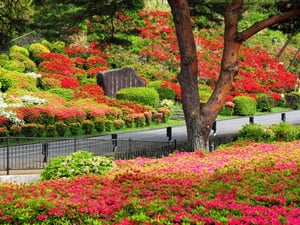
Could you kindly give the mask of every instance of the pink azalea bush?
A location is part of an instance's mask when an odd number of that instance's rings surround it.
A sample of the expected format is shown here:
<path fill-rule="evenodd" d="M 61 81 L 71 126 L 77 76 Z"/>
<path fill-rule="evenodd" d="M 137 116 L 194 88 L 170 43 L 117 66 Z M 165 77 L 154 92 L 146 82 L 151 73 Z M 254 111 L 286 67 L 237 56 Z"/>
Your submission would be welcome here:
<path fill-rule="evenodd" d="M 188 152 L 175 153 L 167 157 L 159 159 L 139 158 L 132 160 L 122 160 L 116 161 L 117 167 L 102 176 L 94 175 L 79 176 L 71 179 L 61 179 L 27 185 L 18 185 L 3 183 L 0 187 L 0 224 L 9 224 L 119 224 L 226 224 L 285 224 L 294 225 L 300 223 L 299 185 L 300 181 L 300 141 L 295 142 L 271 144 L 243 143 L 220 149 L 208 154 L 198 152 L 186 153 Z"/>

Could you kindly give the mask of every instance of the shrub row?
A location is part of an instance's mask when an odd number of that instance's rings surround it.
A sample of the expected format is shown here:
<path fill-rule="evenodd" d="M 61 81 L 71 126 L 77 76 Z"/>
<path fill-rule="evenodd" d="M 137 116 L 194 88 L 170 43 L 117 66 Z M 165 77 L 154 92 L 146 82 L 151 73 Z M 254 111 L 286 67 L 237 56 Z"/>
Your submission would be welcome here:
<path fill-rule="evenodd" d="M 254 97 L 244 96 L 238 96 L 234 97 L 232 101 L 229 101 L 225 103 L 220 112 L 220 115 L 231 116 L 231 115 L 242 116 L 254 115 L 257 111 L 260 112 L 271 112 L 271 109 L 276 106 L 288 107 L 294 109 L 300 108 L 300 93 L 295 92 L 286 94 L 284 98 L 280 100 L 276 100 L 272 97 L 268 95 L 264 94 L 260 94 Z"/>
<path fill-rule="evenodd" d="M 296 126 L 282 122 L 281 123 L 272 125 L 271 126 L 267 126 L 255 123 L 253 124 L 250 123 L 243 126 L 241 130 L 238 132 L 237 139 L 238 140 L 244 141 L 245 140 L 249 140 L 257 142 L 264 142 L 268 143 L 276 141 L 290 141 L 299 140 L 300 138 L 300 126 Z"/>
<path fill-rule="evenodd" d="M 13 125 L 8 128 L 4 125 L 4 120 L 0 129 L 0 137 L 11 136 L 20 136 L 22 135 L 28 137 L 40 137 L 44 135 L 48 137 L 52 137 L 59 136 L 63 137 L 69 132 L 72 136 L 76 136 L 82 133 L 85 134 L 92 134 L 94 131 L 99 132 L 109 132 L 115 130 L 119 130 L 125 128 L 140 127 L 144 127 L 153 124 L 163 123 L 167 122 L 170 115 L 170 110 L 165 107 L 160 107 L 157 112 L 147 112 L 143 113 L 131 114 L 127 116 L 123 119 L 115 119 L 111 120 L 106 118 L 100 117 L 96 117 L 91 120 L 86 119 L 80 122 L 74 122 L 66 123 L 62 121 L 58 121 L 53 124 L 44 125 L 35 123 L 26 123 L 20 126 Z"/>

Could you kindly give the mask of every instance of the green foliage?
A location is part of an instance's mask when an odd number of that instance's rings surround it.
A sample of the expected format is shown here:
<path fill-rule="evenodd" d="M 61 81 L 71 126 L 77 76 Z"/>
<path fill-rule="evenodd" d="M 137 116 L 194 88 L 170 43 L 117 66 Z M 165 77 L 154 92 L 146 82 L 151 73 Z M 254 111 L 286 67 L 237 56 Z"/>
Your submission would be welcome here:
<path fill-rule="evenodd" d="M 20 46 L 14 45 L 10 48 L 10 55 L 14 53 L 20 54 L 26 57 L 26 58 L 29 57 L 29 51 L 25 48 Z"/>
<path fill-rule="evenodd" d="M 162 87 L 162 81 L 158 80 L 155 81 L 153 81 L 148 84 L 147 87 L 152 88 L 153 88 L 158 92 L 160 101 L 161 100 L 163 99 L 167 99 L 174 100 L 175 98 L 176 93 L 173 89 L 166 87 L 167 88 Z"/>
<path fill-rule="evenodd" d="M 73 100 L 74 92 L 72 89 L 67 89 L 58 87 L 56 88 L 52 88 L 48 90 L 50 93 L 55 94 L 63 98 L 68 101 L 70 101 L 72 98 Z"/>
<path fill-rule="evenodd" d="M 40 55 L 40 54 L 45 52 L 48 53 L 51 51 L 45 46 L 39 43 L 34 43 L 28 46 L 30 47 L 28 49 L 30 53 L 31 59 L 33 59 L 36 63 L 40 63 L 41 60 Z"/>
<path fill-rule="evenodd" d="M 121 100 L 134 101 L 139 103 L 143 105 L 149 105 L 155 107 L 157 107 L 159 102 L 159 95 L 157 91 L 153 88 L 144 87 L 140 87 L 138 88 L 126 88 L 119 90 L 116 94 L 116 98 Z"/>
<path fill-rule="evenodd" d="M 0 137 L 7 137 L 9 134 L 9 130 L 5 127 L 0 127 Z"/>
<path fill-rule="evenodd" d="M 94 128 L 94 124 L 92 120 L 86 120 L 82 121 L 82 128 L 85 134 L 91 134 Z"/>
<path fill-rule="evenodd" d="M 56 126 L 54 125 L 48 125 L 46 128 L 46 133 L 47 137 L 55 137 L 57 133 L 56 130 Z"/>
<path fill-rule="evenodd" d="M 243 125 L 242 129 L 240 130 L 239 131 L 237 135 L 237 140 L 249 140 L 257 142 L 271 142 L 275 140 L 275 134 L 272 129 L 269 128 L 263 125 L 254 123 L 251 123 Z"/>
<path fill-rule="evenodd" d="M 105 157 L 101 156 L 94 156 L 93 153 L 84 151 L 78 151 L 68 156 L 53 158 L 50 162 L 44 169 L 41 173 L 41 180 L 47 180 L 63 178 L 69 178 L 85 174 L 97 174 L 101 175 L 115 167 L 115 164 L 112 158 Z"/>
<path fill-rule="evenodd" d="M 43 45 L 49 48 L 51 52 L 56 53 L 63 53 L 65 45 L 66 44 L 62 41 L 58 41 L 50 42 L 46 40 L 44 40 L 40 43 Z"/>
<path fill-rule="evenodd" d="M 9 129 L 9 135 L 12 136 L 16 137 L 20 135 L 21 134 L 21 130 L 22 130 L 21 126 L 16 125 L 12 125 Z"/>
<path fill-rule="evenodd" d="M 274 99 L 271 97 L 267 95 L 262 95 L 258 97 L 257 104 L 257 110 L 261 112 L 271 112 L 272 107 L 274 107 Z"/>
<path fill-rule="evenodd" d="M 103 132 L 105 129 L 105 123 L 106 119 L 104 118 L 98 117 L 94 119 L 94 121 L 95 129 L 99 132 Z"/>
<path fill-rule="evenodd" d="M 4 66 L 3 64 L 3 68 L 11 71 L 23 72 L 25 71 L 25 67 L 24 63 L 23 63 L 19 61 L 13 60 L 9 60 L 9 62 L 8 60 Z"/>
<path fill-rule="evenodd" d="M 40 83 L 41 89 L 45 90 L 54 89 L 55 94 L 59 93 L 60 92 L 55 89 L 53 88 L 58 88 L 60 87 L 60 83 L 57 79 L 51 78 L 43 78 Z"/>
<path fill-rule="evenodd" d="M 67 131 L 68 127 L 63 121 L 59 121 L 55 123 L 56 130 L 59 136 L 63 137 L 63 135 L 64 137 Z"/>
<path fill-rule="evenodd" d="M 77 136 L 79 133 L 81 126 L 82 125 L 78 122 L 72 122 L 74 123 L 70 123 L 69 126 L 70 131 L 73 136 Z"/>
<path fill-rule="evenodd" d="M 33 13 L 32 9 L 31 8 L 31 0 L 20 0 L 16 1 L 12 0 L 1 0 L 0 11 L 0 19 L 1 17 L 0 24 L 1 31 L 0 34 L 0 48 L 3 49 L 3 45 L 4 46 L 8 43 L 10 39 L 14 37 L 22 31 L 24 30 L 24 25 L 28 22 L 30 17 Z"/>
<path fill-rule="evenodd" d="M 282 122 L 281 123 L 271 126 L 271 128 L 274 132 L 275 134 L 276 140 L 282 141 L 293 141 L 298 139 L 299 135 L 299 129 L 296 128 L 298 127 Z"/>
<path fill-rule="evenodd" d="M 41 137 L 43 135 L 45 128 L 45 126 L 40 124 L 30 123 L 25 124 L 21 125 L 21 132 L 24 136 L 29 137 Z"/>
<path fill-rule="evenodd" d="M 298 92 L 293 92 L 285 94 L 286 105 L 290 108 L 295 110 L 300 108 L 300 93 Z"/>
<path fill-rule="evenodd" d="M 198 90 L 200 98 L 200 103 L 207 103 L 207 102 L 210 97 L 212 93 L 212 89 L 207 85 L 202 84 L 198 86 Z"/>
<path fill-rule="evenodd" d="M 134 120 L 136 128 L 137 127 L 144 127 L 146 124 L 146 120 L 145 115 L 141 113 L 142 114 L 135 114 Z"/>
<path fill-rule="evenodd" d="M 124 120 L 120 119 L 112 121 L 114 122 L 114 127 L 118 130 L 122 129 L 123 128 L 125 123 Z"/>
<path fill-rule="evenodd" d="M 242 116 L 253 115 L 256 113 L 256 107 L 257 103 L 253 98 L 246 96 L 238 96 L 233 99 L 234 107 L 234 115 Z"/>

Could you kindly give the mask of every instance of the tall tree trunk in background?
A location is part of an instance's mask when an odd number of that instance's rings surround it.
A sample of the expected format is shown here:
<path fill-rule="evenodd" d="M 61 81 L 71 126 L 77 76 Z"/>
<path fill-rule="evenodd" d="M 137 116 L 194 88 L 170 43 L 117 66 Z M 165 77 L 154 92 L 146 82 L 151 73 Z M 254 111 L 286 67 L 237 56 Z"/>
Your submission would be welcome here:
<path fill-rule="evenodd" d="M 290 34 L 287 40 L 282 47 L 276 56 L 278 59 L 279 59 L 285 50 L 292 39 L 294 35 L 295 34 Z"/>
<path fill-rule="evenodd" d="M 187 130 L 188 143 L 190 150 L 203 150 L 208 151 L 209 147 L 208 143 L 210 131 L 215 120 L 225 101 L 231 90 L 235 75 L 238 75 L 238 56 L 239 50 L 243 42 L 258 32 L 277 23 L 285 21 L 289 19 L 300 15 L 300 8 L 295 8 L 285 13 L 273 16 L 256 23 L 247 29 L 241 32 L 238 31 L 238 23 L 242 14 L 245 10 L 243 7 L 244 0 L 233 0 L 227 4 L 224 17 L 225 24 L 224 37 L 224 47 L 219 78 L 212 95 L 204 107 L 200 111 L 200 104 L 198 91 L 197 76 L 198 71 L 196 50 L 190 17 L 190 11 L 187 0 L 168 0 L 174 20 L 181 58 L 181 69 L 178 78 L 182 91 L 182 101 Z"/>
<path fill-rule="evenodd" d="M 294 64 L 296 60 L 298 55 L 299 55 L 300 51 L 300 49 L 299 47 L 293 58 L 290 62 L 289 66 L 286 68 L 286 71 L 290 71 L 289 70 L 293 64 Z"/>

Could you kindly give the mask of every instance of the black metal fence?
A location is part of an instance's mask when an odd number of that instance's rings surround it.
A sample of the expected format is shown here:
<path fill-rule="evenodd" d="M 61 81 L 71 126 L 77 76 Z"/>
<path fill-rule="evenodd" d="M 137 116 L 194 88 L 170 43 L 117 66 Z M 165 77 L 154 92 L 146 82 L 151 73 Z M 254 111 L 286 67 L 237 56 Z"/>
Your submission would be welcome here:
<path fill-rule="evenodd" d="M 52 158 L 68 155 L 79 150 L 89 151 L 94 153 L 94 155 L 114 157 L 116 159 L 130 159 L 138 157 L 154 157 L 156 158 L 166 156 L 171 153 L 176 149 L 176 140 L 167 142 L 147 141 L 112 139 L 86 138 L 51 139 L 51 138 L 36 138 L 4 137 L 0 137 L 0 171 L 5 171 L 8 176 L 11 170 L 26 170 L 43 169 Z"/>

